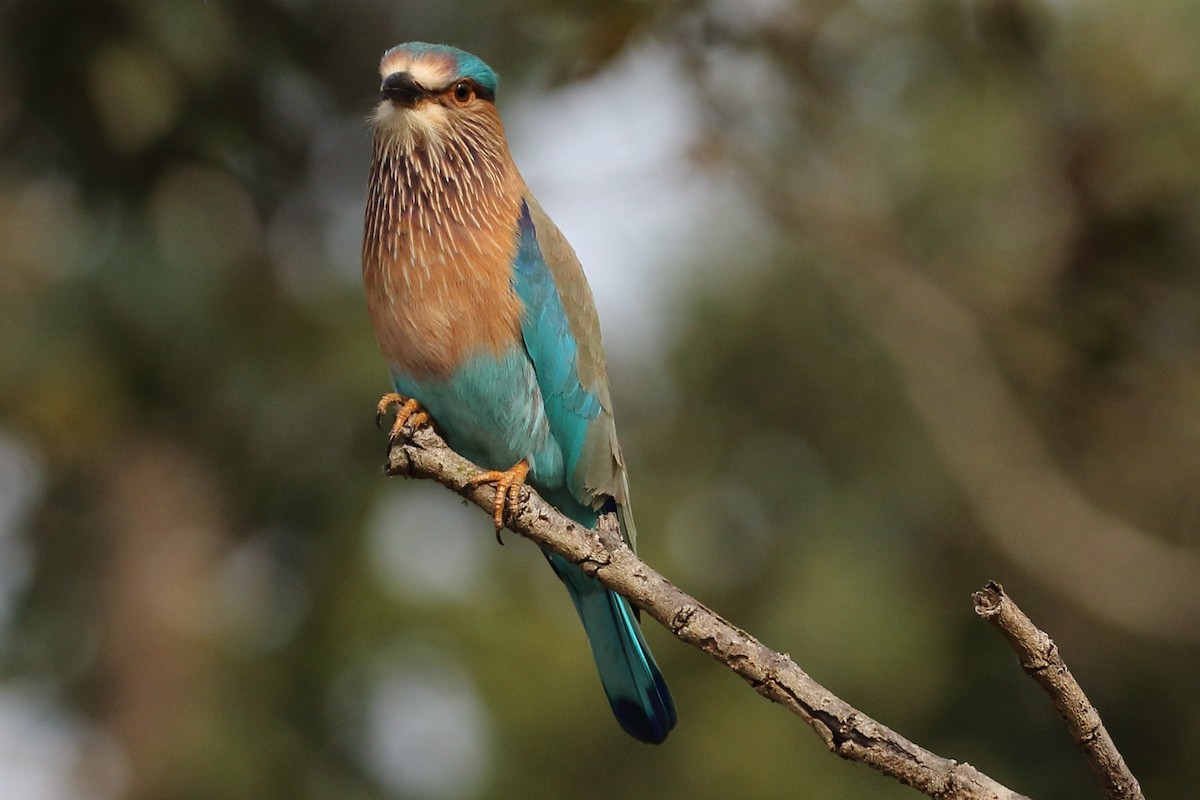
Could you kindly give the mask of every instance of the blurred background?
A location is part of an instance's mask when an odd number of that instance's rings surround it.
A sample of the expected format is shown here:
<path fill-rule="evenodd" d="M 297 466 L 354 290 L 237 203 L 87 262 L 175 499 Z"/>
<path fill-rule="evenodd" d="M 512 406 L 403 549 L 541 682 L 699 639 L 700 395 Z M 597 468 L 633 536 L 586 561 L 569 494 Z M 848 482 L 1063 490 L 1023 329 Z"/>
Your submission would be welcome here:
<path fill-rule="evenodd" d="M 994 578 L 1054 637 L 1150 797 L 1185 797 L 1200 783 L 1200 47 L 1200 5 L 1188 0 L 1128 4 L 1019 0 L 694 0 L 687 2 L 280 0 L 5 0 L 0 3 L 0 796 L 17 800 L 622 798 L 912 798 L 916 793 L 827 753 L 817 736 L 706 657 L 645 626 L 679 706 L 680 726 L 661 749 L 637 745 L 611 719 L 568 597 L 532 546 L 512 535 L 497 548 L 486 516 L 436 486 L 383 478 L 384 435 L 372 425 L 373 404 L 388 385 L 361 300 L 359 246 L 378 58 L 389 45 L 415 39 L 451 42 L 480 55 L 501 73 L 500 107 L 525 178 L 576 247 L 595 287 L 646 561 L 862 709 L 916 741 L 1035 797 L 1095 798 L 1094 783 L 1054 712 L 996 633 L 973 615 L 970 593 Z"/>

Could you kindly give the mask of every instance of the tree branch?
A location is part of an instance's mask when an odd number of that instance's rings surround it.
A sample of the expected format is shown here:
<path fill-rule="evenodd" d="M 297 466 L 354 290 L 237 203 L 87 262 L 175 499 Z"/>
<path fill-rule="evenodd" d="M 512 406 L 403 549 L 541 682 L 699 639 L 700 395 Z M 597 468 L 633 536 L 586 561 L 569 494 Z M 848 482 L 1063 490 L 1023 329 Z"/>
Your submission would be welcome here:
<path fill-rule="evenodd" d="M 1038 628 L 1007 595 L 1000 584 L 991 582 L 973 595 L 977 614 L 998 628 L 1016 652 L 1022 668 L 1046 691 L 1110 800 L 1145 800 L 1138 782 L 1131 773 L 1096 711 L 1063 661 L 1055 644 L 1047 634 Z"/>
<path fill-rule="evenodd" d="M 611 518 L 604 519 L 597 530 L 588 530 L 570 521 L 528 488 L 522 490 L 521 506 L 507 523 L 513 531 L 581 566 L 607 587 L 626 597 L 681 640 L 709 654 L 746 680 L 758 693 L 804 719 L 834 753 L 847 760 L 861 762 L 933 798 L 949 800 L 1029 800 L 970 766 L 935 754 L 910 741 L 846 703 L 810 677 L 786 655 L 772 650 L 669 582 L 642 561 L 624 544 Z M 389 455 L 388 474 L 436 480 L 491 513 L 495 489 L 490 485 L 468 486 L 467 480 L 481 470 L 452 450 L 431 427 L 421 426 L 407 439 L 393 445 Z"/>

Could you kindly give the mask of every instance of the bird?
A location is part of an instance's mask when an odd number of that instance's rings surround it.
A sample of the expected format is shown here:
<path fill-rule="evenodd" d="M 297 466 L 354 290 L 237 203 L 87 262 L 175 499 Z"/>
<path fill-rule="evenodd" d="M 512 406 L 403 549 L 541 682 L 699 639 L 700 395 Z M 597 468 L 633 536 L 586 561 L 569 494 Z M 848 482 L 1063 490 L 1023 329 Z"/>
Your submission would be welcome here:
<path fill-rule="evenodd" d="M 521 486 L 528 484 L 572 521 L 593 529 L 603 514 L 615 513 L 625 542 L 636 545 L 626 468 L 617 438 L 599 321 L 590 287 L 574 250 L 528 189 L 511 155 L 496 105 L 497 75 L 481 58 L 450 45 L 411 41 L 388 49 L 380 59 L 380 98 L 370 118 L 373 140 L 364 225 L 362 264 L 367 311 L 394 388 L 378 401 L 377 420 L 395 406 L 391 441 L 407 426 L 434 423 L 451 447 L 481 468 L 470 482 L 496 484 L 493 520 L 499 538 L 506 511 L 519 505 Z M 619 725 L 636 740 L 661 744 L 678 721 L 674 700 L 647 645 L 631 603 L 558 554 L 542 552 L 566 588 L 585 630 L 604 691 Z"/>

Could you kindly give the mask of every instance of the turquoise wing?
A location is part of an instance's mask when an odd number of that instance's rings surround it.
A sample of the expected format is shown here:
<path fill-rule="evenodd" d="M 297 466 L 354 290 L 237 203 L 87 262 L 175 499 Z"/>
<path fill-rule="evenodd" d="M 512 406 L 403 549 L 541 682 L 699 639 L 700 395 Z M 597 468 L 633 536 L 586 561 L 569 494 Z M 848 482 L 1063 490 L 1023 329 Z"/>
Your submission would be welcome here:
<path fill-rule="evenodd" d="M 593 528 L 601 511 L 617 510 L 625 538 L 633 540 L 633 522 L 628 510 L 627 485 L 615 433 L 598 322 L 591 294 L 577 259 L 561 234 L 530 197 L 522 203 L 519 221 L 519 248 L 514 260 L 513 285 L 523 304 L 522 337 L 536 374 L 551 434 L 561 446 L 566 485 L 544 492 L 546 499 L 579 523 Z M 551 566 L 565 584 L 585 628 L 605 692 L 618 722 L 630 735 L 649 743 L 661 743 L 677 722 L 674 702 L 640 630 L 633 610 L 624 598 L 606 589 L 579 568 L 551 552 L 546 554 Z"/>

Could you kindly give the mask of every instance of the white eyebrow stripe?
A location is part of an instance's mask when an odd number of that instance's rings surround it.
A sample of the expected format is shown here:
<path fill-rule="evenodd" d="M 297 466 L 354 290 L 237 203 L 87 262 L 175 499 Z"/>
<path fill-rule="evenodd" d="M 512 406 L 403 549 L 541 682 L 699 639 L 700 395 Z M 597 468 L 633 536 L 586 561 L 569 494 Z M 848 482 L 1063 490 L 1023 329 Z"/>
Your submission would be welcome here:
<path fill-rule="evenodd" d="M 380 66 L 381 79 L 401 70 L 409 72 L 417 83 L 426 88 L 436 90 L 448 86 L 456 77 L 453 60 L 444 56 L 427 56 L 423 58 L 413 58 L 407 53 L 396 53 L 382 62 Z"/>
<path fill-rule="evenodd" d="M 430 63 L 430 61 L 418 61 L 411 64 L 410 71 L 417 83 L 427 88 L 436 89 L 448 86 L 456 76 L 444 60 L 438 59 L 438 63 Z"/>

